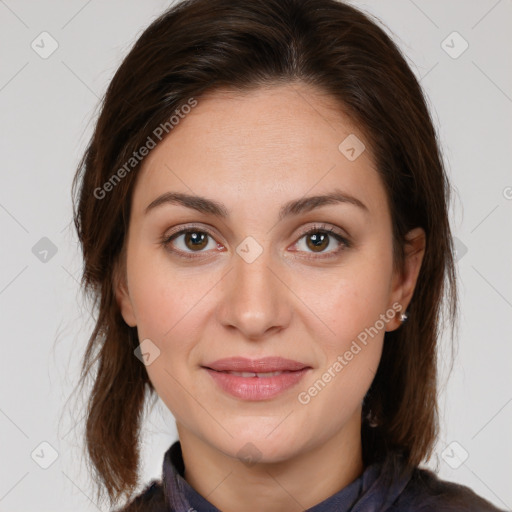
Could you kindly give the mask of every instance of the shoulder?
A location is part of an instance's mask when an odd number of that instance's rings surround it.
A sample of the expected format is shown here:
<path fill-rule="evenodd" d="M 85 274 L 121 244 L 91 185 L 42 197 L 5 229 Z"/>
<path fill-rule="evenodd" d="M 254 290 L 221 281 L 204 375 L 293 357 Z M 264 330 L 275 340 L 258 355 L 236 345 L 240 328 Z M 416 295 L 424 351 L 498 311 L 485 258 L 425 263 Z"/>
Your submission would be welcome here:
<path fill-rule="evenodd" d="M 413 510 L 417 512 L 428 512 L 432 511 L 441 512 L 504 512 L 478 495 L 470 487 L 440 479 L 431 469 L 421 468 L 415 468 L 407 485 L 390 511 L 404 511 Z"/>
<path fill-rule="evenodd" d="M 116 509 L 111 512 L 165 512 L 167 511 L 162 483 L 156 480 L 154 480 L 148 484 L 145 489 L 122 508 Z"/>

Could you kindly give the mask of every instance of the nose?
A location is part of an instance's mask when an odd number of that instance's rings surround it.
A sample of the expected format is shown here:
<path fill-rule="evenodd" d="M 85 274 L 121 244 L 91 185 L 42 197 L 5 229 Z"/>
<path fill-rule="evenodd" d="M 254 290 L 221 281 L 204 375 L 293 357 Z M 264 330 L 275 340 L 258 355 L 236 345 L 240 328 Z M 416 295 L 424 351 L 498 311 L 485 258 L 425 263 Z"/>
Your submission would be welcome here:
<path fill-rule="evenodd" d="M 233 256 L 233 267 L 224 280 L 221 300 L 217 312 L 219 322 L 225 327 L 233 331 L 239 331 L 239 336 L 255 341 L 264 339 L 281 331 L 289 325 L 292 315 L 292 294 L 276 265 L 272 261 L 271 251 L 267 248 L 253 261 L 247 260 L 237 254 Z"/>

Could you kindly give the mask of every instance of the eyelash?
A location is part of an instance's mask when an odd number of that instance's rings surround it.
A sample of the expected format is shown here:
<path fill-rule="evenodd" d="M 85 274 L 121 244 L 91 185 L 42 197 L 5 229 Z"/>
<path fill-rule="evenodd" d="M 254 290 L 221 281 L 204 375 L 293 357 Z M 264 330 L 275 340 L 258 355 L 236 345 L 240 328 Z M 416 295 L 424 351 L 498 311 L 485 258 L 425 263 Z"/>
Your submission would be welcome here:
<path fill-rule="evenodd" d="M 334 231 L 334 228 L 329 228 L 325 225 L 315 225 L 301 234 L 295 245 L 306 236 L 319 233 L 324 234 L 334 238 L 341 244 L 339 248 L 327 253 L 309 253 L 317 255 L 310 257 L 306 259 L 323 259 L 335 257 L 344 250 L 351 247 L 351 242 L 345 237 Z M 208 230 L 202 227 L 192 225 L 182 229 L 170 235 L 165 235 L 160 242 L 167 250 L 183 258 L 194 259 L 202 257 L 202 251 L 198 251 L 196 254 L 170 248 L 170 245 L 172 241 L 182 235 L 189 233 L 205 233 L 215 241 L 214 235 Z"/>

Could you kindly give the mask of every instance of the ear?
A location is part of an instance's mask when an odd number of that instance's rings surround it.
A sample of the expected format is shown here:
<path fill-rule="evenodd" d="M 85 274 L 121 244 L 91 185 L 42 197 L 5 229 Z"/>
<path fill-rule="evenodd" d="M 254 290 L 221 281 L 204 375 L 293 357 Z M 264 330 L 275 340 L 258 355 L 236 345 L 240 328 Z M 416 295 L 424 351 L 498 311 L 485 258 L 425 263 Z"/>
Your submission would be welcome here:
<path fill-rule="evenodd" d="M 405 237 L 406 240 L 404 249 L 405 253 L 405 259 L 402 271 L 398 271 L 394 272 L 392 284 L 392 292 L 390 298 L 390 308 L 392 304 L 399 303 L 402 307 L 399 314 L 391 321 L 387 325 L 386 331 L 392 331 L 398 328 L 401 324 L 399 317 L 401 313 L 405 313 L 408 307 L 413 295 L 423 259 L 426 245 L 426 236 L 425 232 L 422 228 L 418 227 L 408 232 Z"/>
<path fill-rule="evenodd" d="M 126 269 L 124 262 L 119 262 L 115 265 L 114 272 L 114 291 L 117 303 L 119 307 L 124 320 L 129 327 L 135 327 L 137 324 L 133 306 L 130 296 L 127 282 Z M 122 254 L 120 259 L 124 259 Z"/>

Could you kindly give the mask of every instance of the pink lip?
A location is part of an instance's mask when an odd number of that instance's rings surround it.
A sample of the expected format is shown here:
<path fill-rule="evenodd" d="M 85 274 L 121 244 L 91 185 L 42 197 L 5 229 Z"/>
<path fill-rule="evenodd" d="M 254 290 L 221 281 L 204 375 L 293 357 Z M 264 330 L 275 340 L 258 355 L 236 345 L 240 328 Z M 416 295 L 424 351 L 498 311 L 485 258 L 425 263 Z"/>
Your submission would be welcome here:
<path fill-rule="evenodd" d="M 308 367 L 308 365 L 292 360 L 279 357 L 267 357 L 253 360 L 241 357 L 235 357 L 222 359 L 203 365 L 204 367 L 218 371 L 256 372 L 291 371 L 301 370 Z"/>
<path fill-rule="evenodd" d="M 238 398 L 255 401 L 269 399 L 274 397 L 297 384 L 311 367 L 302 363 L 278 357 L 267 357 L 256 360 L 252 360 L 244 358 L 231 358 L 218 360 L 203 366 L 222 390 Z M 242 372 L 265 373 L 280 371 L 281 375 L 258 377 L 244 377 L 226 373 L 227 371 Z"/>

